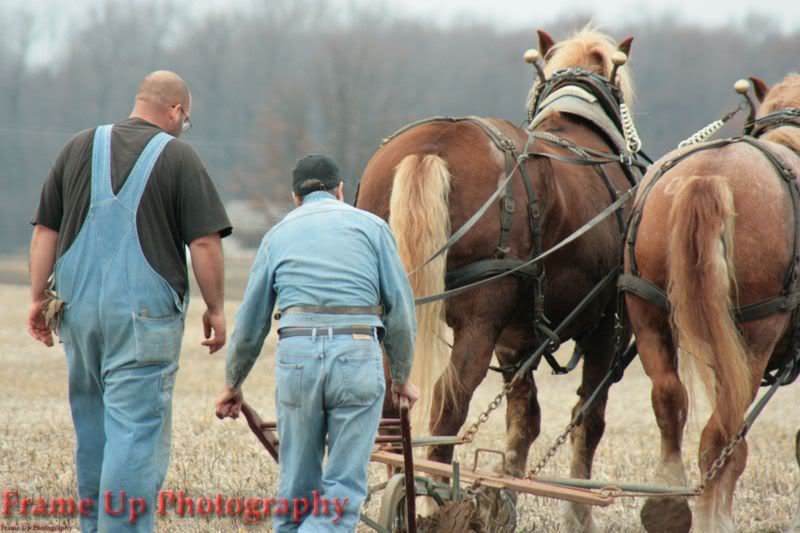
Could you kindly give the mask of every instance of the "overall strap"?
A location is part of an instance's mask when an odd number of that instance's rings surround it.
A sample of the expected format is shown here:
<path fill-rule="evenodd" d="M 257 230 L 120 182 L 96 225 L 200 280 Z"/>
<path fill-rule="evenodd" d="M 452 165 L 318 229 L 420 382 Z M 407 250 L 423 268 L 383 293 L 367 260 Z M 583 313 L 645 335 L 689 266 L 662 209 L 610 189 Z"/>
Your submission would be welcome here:
<path fill-rule="evenodd" d="M 111 135 L 112 125 L 104 125 L 96 128 L 94 136 L 92 156 L 91 181 L 91 190 L 90 205 L 113 198 L 113 193 L 111 181 L 110 161 L 111 155 Z"/>
<path fill-rule="evenodd" d="M 117 196 L 120 201 L 130 209 L 135 211 L 138 207 L 140 200 L 153 168 L 156 162 L 167 143 L 175 137 L 164 132 L 160 132 L 151 139 L 139 157 L 121 190 Z"/>

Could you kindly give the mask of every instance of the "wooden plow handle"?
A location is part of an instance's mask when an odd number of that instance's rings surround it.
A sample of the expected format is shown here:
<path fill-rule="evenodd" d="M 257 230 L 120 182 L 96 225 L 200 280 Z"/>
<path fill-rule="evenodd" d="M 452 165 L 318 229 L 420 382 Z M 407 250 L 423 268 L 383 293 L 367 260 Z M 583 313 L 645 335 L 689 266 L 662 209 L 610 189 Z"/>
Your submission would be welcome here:
<path fill-rule="evenodd" d="M 410 407 L 407 398 L 401 396 L 400 401 L 400 413 L 405 484 L 406 518 L 407 533 L 416 533 L 416 514 L 415 499 L 416 497 L 415 488 L 413 452 L 411 441 L 411 430 L 409 418 L 409 411 Z"/>
<path fill-rule="evenodd" d="M 244 415 L 251 430 L 277 463 L 279 460 L 279 440 L 275 430 L 270 428 L 270 424 L 263 422 L 257 412 L 244 400 L 240 409 Z"/>

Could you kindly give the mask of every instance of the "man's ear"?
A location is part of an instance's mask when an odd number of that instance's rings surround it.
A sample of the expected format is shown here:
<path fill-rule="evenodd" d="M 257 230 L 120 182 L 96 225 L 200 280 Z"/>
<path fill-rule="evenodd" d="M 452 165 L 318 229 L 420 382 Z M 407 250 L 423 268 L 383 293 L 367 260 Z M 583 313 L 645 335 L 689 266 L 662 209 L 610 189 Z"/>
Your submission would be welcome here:
<path fill-rule="evenodd" d="M 344 181 L 341 181 L 335 190 L 335 197 L 340 201 L 344 201 Z"/>
<path fill-rule="evenodd" d="M 299 197 L 293 192 L 292 193 L 292 198 L 296 207 L 298 207 L 302 205 L 302 199 Z"/>

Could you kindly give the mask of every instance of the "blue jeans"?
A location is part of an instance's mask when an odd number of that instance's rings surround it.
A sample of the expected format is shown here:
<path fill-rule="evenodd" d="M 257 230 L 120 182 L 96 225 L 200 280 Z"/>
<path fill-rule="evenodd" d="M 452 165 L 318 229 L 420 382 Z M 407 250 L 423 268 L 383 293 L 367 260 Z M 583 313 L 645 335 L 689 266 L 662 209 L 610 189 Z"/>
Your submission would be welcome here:
<path fill-rule="evenodd" d="M 385 388 L 381 347 L 376 335 L 330 335 L 327 328 L 318 328 L 317 336 L 289 337 L 279 340 L 276 365 L 276 400 L 280 441 L 280 484 L 278 497 L 289 499 L 290 512 L 286 514 L 273 513 L 273 523 L 277 532 L 298 531 L 354 531 L 358 521 L 360 508 L 366 496 L 368 464 L 380 420 Z M 321 504 L 314 514 L 314 491 L 328 502 L 328 513 Z M 308 498 L 307 512 L 301 516 L 295 511 L 303 508 L 302 498 Z M 327 435 L 328 460 L 324 472 L 322 466 Z"/>

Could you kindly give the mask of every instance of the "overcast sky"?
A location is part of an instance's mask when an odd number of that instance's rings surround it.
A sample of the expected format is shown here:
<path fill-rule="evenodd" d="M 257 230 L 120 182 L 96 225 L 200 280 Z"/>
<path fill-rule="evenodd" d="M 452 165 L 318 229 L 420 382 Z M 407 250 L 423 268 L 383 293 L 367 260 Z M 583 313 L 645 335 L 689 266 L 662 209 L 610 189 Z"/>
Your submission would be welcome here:
<path fill-rule="evenodd" d="M 333 5 L 345 8 L 350 5 L 382 3 L 387 6 L 387 11 L 417 18 L 423 18 L 445 25 L 456 25 L 466 21 L 475 20 L 492 23 L 501 29 L 532 29 L 546 27 L 547 23 L 564 16 L 591 14 L 596 22 L 607 26 L 641 21 L 664 16 L 705 26 L 721 26 L 741 23 L 753 15 L 772 18 L 776 27 L 784 31 L 800 30 L 800 0 L 671 0 L 667 2 L 663 0 L 553 0 L 549 1 L 535 0 L 327 0 Z M 64 37 L 70 21 L 78 20 L 103 0 L 0 0 L 0 16 L 9 17 L 14 12 L 29 11 L 34 14 L 40 43 L 31 59 L 35 62 L 45 62 Z M 271 0 L 186 0 L 187 10 L 200 17 L 210 10 L 240 11 L 250 5 Z M 145 0 L 129 0 L 123 5 L 131 9 Z"/>

